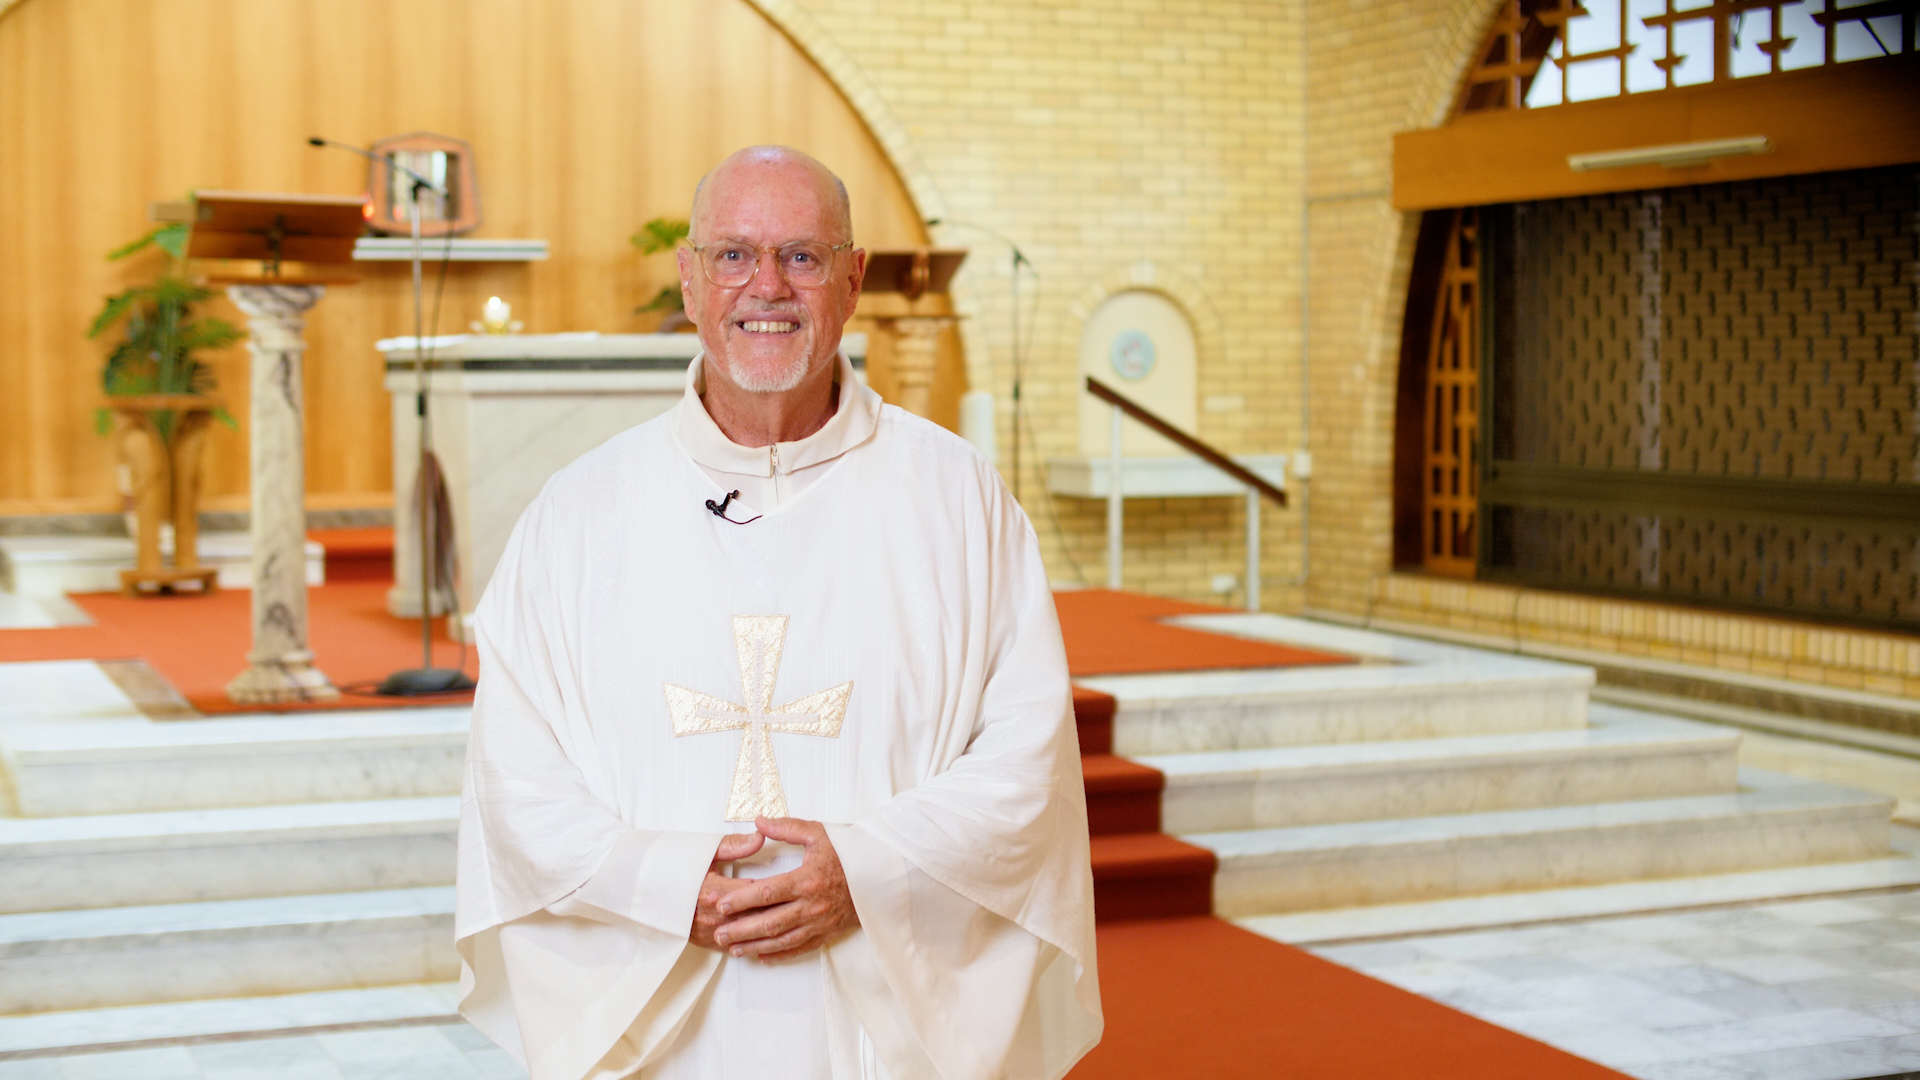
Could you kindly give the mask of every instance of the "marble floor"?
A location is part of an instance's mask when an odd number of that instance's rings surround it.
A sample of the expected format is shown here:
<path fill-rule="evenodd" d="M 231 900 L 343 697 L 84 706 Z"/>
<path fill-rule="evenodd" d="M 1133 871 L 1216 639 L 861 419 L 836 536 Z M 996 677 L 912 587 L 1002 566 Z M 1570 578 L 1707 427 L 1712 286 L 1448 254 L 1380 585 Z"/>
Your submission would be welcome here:
<path fill-rule="evenodd" d="M 1920 890 L 1435 935 L 1315 948 L 1328 959 L 1644 1080 L 1860 1080 L 1920 1071 Z"/>
<path fill-rule="evenodd" d="M 91 625 L 92 621 L 85 611 L 64 596 L 31 597 L 0 590 L 0 629 L 41 629 L 54 627 Z"/>
<path fill-rule="evenodd" d="M 524 1080 L 527 1074 L 506 1054 L 465 1023 L 338 1031 L 261 1039 L 209 1042 L 51 1057 L 0 1060 L 0 1080 L 477 1080 Z"/>

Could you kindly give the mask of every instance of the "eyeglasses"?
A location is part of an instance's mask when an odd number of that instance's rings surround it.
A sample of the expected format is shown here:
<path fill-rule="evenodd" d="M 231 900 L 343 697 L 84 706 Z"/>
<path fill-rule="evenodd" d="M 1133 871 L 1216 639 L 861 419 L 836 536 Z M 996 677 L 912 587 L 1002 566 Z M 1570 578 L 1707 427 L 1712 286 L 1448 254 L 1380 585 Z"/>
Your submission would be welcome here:
<path fill-rule="evenodd" d="M 820 287 L 828 281 L 837 252 L 853 248 L 852 240 L 835 246 L 813 241 L 794 241 L 778 247 L 762 247 L 738 241 L 718 241 L 705 245 L 688 245 L 695 253 L 709 282 L 724 289 L 746 286 L 757 275 L 762 252 L 774 252 L 780 274 L 791 285 L 802 288 Z"/>

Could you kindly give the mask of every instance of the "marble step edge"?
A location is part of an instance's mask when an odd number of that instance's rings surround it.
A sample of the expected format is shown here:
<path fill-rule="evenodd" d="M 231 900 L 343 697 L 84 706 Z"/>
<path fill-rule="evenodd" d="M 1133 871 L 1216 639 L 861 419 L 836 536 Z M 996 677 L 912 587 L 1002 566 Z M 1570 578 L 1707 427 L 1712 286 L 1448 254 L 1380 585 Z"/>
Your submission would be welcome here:
<path fill-rule="evenodd" d="M 1397 819 L 1188 834 L 1179 838 L 1215 852 L 1224 865 L 1279 857 L 1294 861 L 1337 862 L 1365 849 L 1380 851 L 1456 845 L 1469 841 L 1520 836 L 1575 835 L 1605 830 L 1688 823 L 1705 825 L 1717 820 L 1770 816 L 1841 819 L 1866 815 L 1891 817 L 1894 799 L 1815 782 L 1782 783 L 1756 776 L 1757 770 L 1741 769 L 1742 790 L 1730 795 L 1711 795 Z"/>
<path fill-rule="evenodd" d="M 1868 860 L 1527 891 L 1242 917 L 1232 921 L 1251 931 L 1287 944 L 1328 946 L 1432 934 L 1510 928 L 1553 923 L 1876 893 L 1920 887 L 1920 858 L 1915 858 L 1914 842 L 1895 839 L 1896 854 Z"/>
<path fill-rule="evenodd" d="M 160 811 L 147 813 L 0 819 L 0 866 L 9 858 L 179 848 L 412 835 L 449 831 L 458 825 L 459 796 L 428 796 L 408 798 L 306 803 L 276 806 Z"/>
<path fill-rule="evenodd" d="M 1356 625 L 1353 620 L 1279 615 L 1275 613 L 1221 612 L 1172 616 L 1163 620 L 1170 624 L 1230 636 L 1334 652 L 1405 666 L 1483 665 L 1496 670 L 1570 673 L 1581 670 L 1583 666 L 1554 659 L 1518 655 L 1509 648 L 1484 649 L 1461 643 L 1437 641 L 1422 635 L 1398 634 Z"/>
<path fill-rule="evenodd" d="M 84 565 L 112 563 L 134 556 L 138 542 L 131 536 L 85 535 L 11 535 L 0 538 L 0 554 L 9 566 L 22 567 L 40 565 Z M 251 534 L 243 530 L 199 531 L 196 549 L 202 561 L 213 558 L 247 558 L 251 549 Z M 304 549 L 310 557 L 324 554 L 324 546 L 310 538 L 303 538 Z M 169 529 L 160 546 L 163 556 L 172 557 L 174 546 Z"/>
<path fill-rule="evenodd" d="M 1595 683 L 1591 670 L 1562 668 L 1554 671 L 1502 671 L 1492 665 L 1412 665 L 1375 664 L 1316 667 L 1081 676 L 1074 679 L 1075 684 L 1114 696 L 1120 711 L 1191 706 L 1284 704 L 1307 700 L 1338 702 L 1356 700 L 1443 697 L 1449 698 L 1546 693 L 1585 696 Z"/>
<path fill-rule="evenodd" d="M 470 706 L 413 710 L 374 710 L 277 717 L 222 717 L 160 723 L 116 721 L 86 721 L 20 725 L 0 735 L 0 745 L 16 766 L 157 762 L 196 758 L 246 757 L 259 755 L 439 747 L 455 741 L 463 746 L 467 737 Z"/>
<path fill-rule="evenodd" d="M 143 947 L 186 946 L 201 941 L 228 943 L 248 938 L 278 936 L 293 930 L 312 935 L 335 930 L 398 930 L 445 922 L 450 944 L 455 898 L 452 886 L 428 886 L 415 888 L 4 914 L 0 914 L 0 961 L 25 956 L 102 953 Z"/>
<path fill-rule="evenodd" d="M 1649 690 L 1601 684 L 1594 689 L 1592 698 L 1609 704 L 1654 711 L 1714 723 L 1920 760 L 1920 736 L 1861 726 L 1847 722 L 1788 715 L 1774 711 Z"/>
<path fill-rule="evenodd" d="M 87 536 L 18 536 L 0 537 L 0 585 L 10 592 L 32 598 L 91 592 L 119 592 L 119 571 L 135 566 L 135 540 L 125 537 Z M 217 571 L 221 588 L 249 588 L 252 580 L 249 533 L 202 532 L 197 547 L 200 564 Z M 322 545 L 307 538 L 303 547 L 304 577 L 309 587 L 325 583 L 325 555 Z M 163 553 L 171 557 L 171 543 L 163 545 Z"/>
<path fill-rule="evenodd" d="M 1738 731 L 1626 709 L 1600 708 L 1592 710 L 1593 726 L 1583 729 L 1341 743 L 1308 744 L 1228 750 L 1135 755 L 1128 759 L 1161 771 L 1170 787 L 1281 780 L 1304 776 L 1367 776 L 1433 769 L 1474 768 L 1495 765 L 1546 764 L 1589 760 L 1598 763 L 1677 754 L 1736 753 L 1740 737 Z"/>
<path fill-rule="evenodd" d="M 1434 624 L 1379 619 L 1369 624 L 1379 632 L 1432 643 L 1444 643 L 1490 652 L 1595 668 L 1601 674 L 1623 671 L 1660 676 L 1674 681 L 1718 684 L 1790 701 L 1816 701 L 1831 709 L 1850 709 L 1920 718 L 1920 701 L 1907 697 L 1657 657 L 1480 633 Z M 1349 614 L 1316 611 L 1317 618 L 1351 627 L 1357 626 Z M 1799 714 L 1819 718 L 1818 711 Z"/>
<path fill-rule="evenodd" d="M 458 982 L 444 982 L 187 1001 L 0 1016 L 0 1061 L 54 1055 L 372 1028 L 457 1022 Z"/>

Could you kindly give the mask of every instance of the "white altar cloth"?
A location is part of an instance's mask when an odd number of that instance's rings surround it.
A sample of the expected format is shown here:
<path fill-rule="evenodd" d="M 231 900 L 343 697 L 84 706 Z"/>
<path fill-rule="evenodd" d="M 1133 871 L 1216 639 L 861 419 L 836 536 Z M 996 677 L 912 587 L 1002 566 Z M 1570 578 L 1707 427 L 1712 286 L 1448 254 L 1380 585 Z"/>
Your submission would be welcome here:
<path fill-rule="evenodd" d="M 701 348 L 697 334 L 568 334 L 448 335 L 427 339 L 431 441 L 447 480 L 453 513 L 460 615 L 471 615 L 501 555 L 514 523 L 554 472 L 616 434 L 666 411 L 683 394 L 687 364 Z M 395 543 L 394 581 L 386 606 L 397 616 L 419 615 L 418 517 L 412 498 L 418 459 L 414 337 L 384 339 L 375 344 L 384 359 L 391 405 Z M 849 333 L 841 346 L 864 378 L 867 335 Z"/>

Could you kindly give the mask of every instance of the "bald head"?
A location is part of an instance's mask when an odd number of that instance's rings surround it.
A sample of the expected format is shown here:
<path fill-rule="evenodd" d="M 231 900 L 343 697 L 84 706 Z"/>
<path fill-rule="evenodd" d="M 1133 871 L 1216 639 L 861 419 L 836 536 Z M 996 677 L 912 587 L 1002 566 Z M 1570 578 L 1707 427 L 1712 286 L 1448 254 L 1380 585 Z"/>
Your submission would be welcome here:
<path fill-rule="evenodd" d="M 742 149 L 719 164 L 699 183 L 689 221 L 691 245 L 675 252 L 686 312 L 701 336 L 707 389 L 703 397 L 712 416 L 781 415 L 797 407 L 810 414 L 817 406 L 829 416 L 840 338 L 859 298 L 867 253 L 853 247 L 848 199 L 844 186 L 819 161 L 787 147 L 767 146 Z M 778 428 L 778 441 L 801 437 L 814 428 L 767 421 L 741 445 L 767 445 L 758 439 Z M 718 285 L 707 257 L 730 260 L 718 277 L 734 284 Z M 739 278 L 742 256 L 754 260 L 749 275 Z"/>
<path fill-rule="evenodd" d="M 769 145 L 746 148 L 733 153 L 702 178 L 696 187 L 690 219 L 690 236 L 696 244 L 711 239 L 705 232 L 716 192 L 727 193 L 737 186 L 758 187 L 763 185 L 812 189 L 822 202 L 823 222 L 835 235 L 816 237 L 835 244 L 852 240 L 850 201 L 845 184 L 819 161 L 804 153 L 785 146 Z"/>

